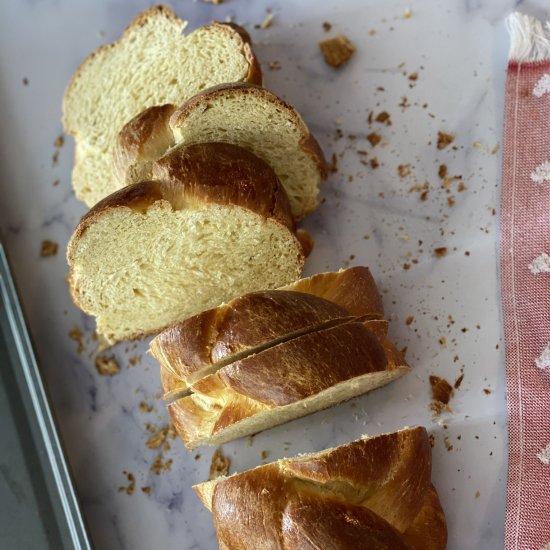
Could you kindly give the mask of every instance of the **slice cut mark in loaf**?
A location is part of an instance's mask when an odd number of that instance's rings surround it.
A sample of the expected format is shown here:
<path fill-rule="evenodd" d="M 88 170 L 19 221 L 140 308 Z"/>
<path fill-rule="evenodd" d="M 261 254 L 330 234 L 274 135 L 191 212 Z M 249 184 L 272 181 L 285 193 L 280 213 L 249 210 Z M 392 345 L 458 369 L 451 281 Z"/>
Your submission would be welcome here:
<path fill-rule="evenodd" d="M 159 360 L 161 367 L 171 373 L 183 388 L 227 364 L 282 342 L 323 327 L 330 326 L 352 319 L 348 312 L 334 303 L 315 296 L 297 292 L 272 290 L 247 294 L 222 305 L 180 322 L 168 328 L 151 341 L 150 348 L 151 354 Z M 175 387 L 165 387 L 165 391 L 172 392 Z"/>
<path fill-rule="evenodd" d="M 383 319 L 383 305 L 374 280 L 368 268 L 359 266 L 332 273 L 322 273 L 309 278 L 301 279 L 281 289 L 238 298 L 226 304 L 175 324 L 161 333 L 151 342 L 150 352 L 161 363 L 161 379 L 165 399 L 170 400 L 187 395 L 189 384 L 227 364 L 301 335 L 355 319 L 366 320 Z M 381 321 L 384 333 L 379 339 L 385 338 L 387 330 L 387 321 Z M 369 323 L 369 330 L 375 331 L 376 323 Z M 310 295 L 313 300 L 306 300 L 304 294 Z"/>
<path fill-rule="evenodd" d="M 431 449 L 425 428 L 417 427 L 358 440 L 329 450 L 284 459 L 227 477 L 222 477 L 194 486 L 194 490 L 208 509 L 212 512 L 220 547 L 235 548 L 360 548 L 380 548 L 390 550 L 444 550 L 447 539 L 446 522 L 437 493 L 431 482 Z"/>
<path fill-rule="evenodd" d="M 71 291 L 76 304 L 86 312 L 96 316 L 98 332 L 111 343 L 156 332 L 175 322 L 248 292 L 280 286 L 299 277 L 304 261 L 301 246 L 294 233 L 294 224 L 285 194 L 272 170 L 262 161 L 247 151 L 234 145 L 210 143 L 180 147 L 154 165 L 154 182 L 145 182 L 122 189 L 96 205 L 81 221 L 69 243 L 68 252 Z"/>
<path fill-rule="evenodd" d="M 233 143 L 246 148 L 264 160 L 273 168 L 289 197 L 292 213 L 299 220 L 316 208 L 319 185 L 327 177 L 327 165 L 321 149 L 297 111 L 285 101 L 260 86 L 244 83 L 220 84 L 191 98 L 178 109 L 172 105 L 151 108 L 141 113 L 126 124 L 119 134 L 115 151 L 115 173 L 121 186 L 149 179 L 151 162 L 162 156 L 172 145 L 214 141 Z"/>
<path fill-rule="evenodd" d="M 78 198 L 91 206 L 118 188 L 115 183 L 113 172 L 113 150 L 118 133 L 124 124 L 148 107 L 170 103 L 180 104 L 202 90 L 224 82 L 251 82 L 262 84 L 260 67 L 252 52 L 247 32 L 235 25 L 215 23 L 199 28 L 185 37 L 183 33 L 187 23 L 176 16 L 173 11 L 165 6 L 155 6 L 144 11 L 135 18 L 118 41 L 99 48 L 86 58 L 75 73 L 66 90 L 63 102 L 63 124 L 66 132 L 76 139 L 75 163 L 72 176 L 74 189 Z"/>
<path fill-rule="evenodd" d="M 370 330 L 358 322 L 349 322 L 332 328 L 310 333 L 270 348 L 224 367 L 192 385 L 192 394 L 177 401 L 168 406 L 176 429 L 187 447 L 192 449 L 200 445 L 217 445 L 236 438 L 251 434 L 333 405 L 384 385 L 404 375 L 409 370 L 405 363 L 395 364 L 391 362 L 393 356 Z"/>

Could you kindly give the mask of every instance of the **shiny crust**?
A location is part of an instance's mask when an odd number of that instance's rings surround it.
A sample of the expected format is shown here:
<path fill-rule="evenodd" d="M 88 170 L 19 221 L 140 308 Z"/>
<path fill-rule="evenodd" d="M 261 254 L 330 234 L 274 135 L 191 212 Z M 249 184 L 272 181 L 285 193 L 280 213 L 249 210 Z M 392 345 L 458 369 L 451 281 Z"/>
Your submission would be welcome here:
<path fill-rule="evenodd" d="M 234 356 L 299 332 L 316 329 L 320 324 L 339 319 L 351 319 L 350 315 L 342 308 L 331 302 L 315 296 L 297 292 L 273 290 L 247 294 L 235 299 L 228 303 L 185 320 L 170 327 L 158 335 L 150 344 L 150 350 L 153 356 L 157 358 L 163 367 L 187 383 L 190 376 L 196 379 L 205 368 L 229 360 Z M 174 388 L 163 388 L 168 391 Z"/>
<path fill-rule="evenodd" d="M 387 321 L 382 320 L 383 314 L 382 302 L 374 280 L 367 267 L 354 267 L 332 273 L 324 273 L 300 280 L 276 291 L 245 295 L 217 308 L 207 311 L 169 327 L 150 343 L 150 352 L 161 362 L 162 384 L 166 399 L 173 392 L 187 388 L 186 378 L 190 375 L 224 360 L 231 361 L 233 355 L 247 351 L 254 352 L 257 347 L 270 347 L 270 340 L 278 340 L 301 329 L 319 330 L 321 324 L 330 320 L 369 316 L 375 319 L 380 317 L 380 323 L 369 323 L 369 328 L 384 344 L 387 332 Z M 394 364 L 406 364 L 392 345 L 386 352 L 392 354 Z M 294 299 L 289 296 L 289 292 L 296 292 Z M 327 307 L 327 300 L 333 305 Z M 279 292 L 285 296 L 275 296 Z M 308 301 L 307 295 L 314 297 Z"/>
<path fill-rule="evenodd" d="M 81 308 L 78 288 L 73 284 L 72 269 L 78 245 L 87 228 L 108 212 L 118 208 L 129 208 L 138 212 L 144 212 L 152 205 L 160 201 L 168 208 L 179 210 L 195 205 L 215 204 L 227 206 L 233 205 L 247 209 L 257 214 L 261 220 L 272 220 L 294 231 L 294 223 L 286 195 L 270 167 L 251 153 L 237 146 L 223 143 L 209 143 L 178 147 L 153 166 L 155 181 L 144 182 L 126 187 L 110 195 L 98 203 L 82 218 L 68 244 L 67 257 L 70 268 L 69 284 L 73 300 Z M 129 338 L 138 338 L 144 334 L 136 334 Z"/>
<path fill-rule="evenodd" d="M 177 431 L 187 447 L 194 448 L 198 441 L 215 436 L 242 420 L 264 411 L 273 410 L 300 402 L 341 384 L 351 383 L 368 374 L 387 373 L 387 382 L 409 371 L 405 362 L 393 363 L 394 357 L 368 328 L 368 323 L 351 322 L 298 337 L 230 364 L 194 383 L 191 388 L 194 395 L 177 400 L 168 407 Z M 314 411 L 304 409 L 303 414 Z"/>
<path fill-rule="evenodd" d="M 354 316 L 360 317 L 369 314 L 382 319 L 384 315 L 383 303 L 375 282 L 368 267 L 358 266 L 334 272 L 321 273 L 308 278 L 301 279 L 279 290 L 293 290 L 313 294 L 338 304 Z"/>
<path fill-rule="evenodd" d="M 279 461 L 228 477 L 197 485 L 194 489 L 205 505 L 212 512 L 220 547 L 235 549 L 254 548 L 260 550 L 287 548 L 316 549 L 335 549 L 348 548 L 400 550 L 444 550 L 447 538 L 446 523 L 436 492 L 431 483 L 431 450 L 426 429 L 418 427 L 364 439 L 326 451 Z"/>

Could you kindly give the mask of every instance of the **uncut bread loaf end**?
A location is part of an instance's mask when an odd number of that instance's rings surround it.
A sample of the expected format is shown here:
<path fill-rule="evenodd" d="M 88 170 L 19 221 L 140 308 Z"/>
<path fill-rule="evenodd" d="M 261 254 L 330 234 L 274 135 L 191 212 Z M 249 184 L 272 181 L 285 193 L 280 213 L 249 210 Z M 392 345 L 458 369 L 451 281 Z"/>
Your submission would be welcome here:
<path fill-rule="evenodd" d="M 292 213 L 296 219 L 300 219 L 315 209 L 320 183 L 327 177 L 327 165 L 321 149 L 297 111 L 289 104 L 262 87 L 245 83 L 221 84 L 204 91 L 191 98 L 179 108 L 173 105 L 151 107 L 135 117 L 124 126 L 118 137 L 114 155 L 116 173 L 120 186 L 151 178 L 151 163 L 163 155 L 174 145 L 215 141 L 230 143 L 242 146 L 264 160 L 273 168 L 289 197 Z"/>
<path fill-rule="evenodd" d="M 431 482 L 431 447 L 426 429 L 417 427 L 362 439 L 324 451 L 287 458 L 227 477 L 222 477 L 194 486 L 195 491 L 212 514 L 220 548 L 233 549 L 277 550 L 281 549 L 324 550 L 445 550 L 447 542 L 447 529 L 445 517 L 436 491 Z"/>
<path fill-rule="evenodd" d="M 179 320 L 198 313 L 242 294 L 260 289 L 275 288 L 291 282 L 300 276 L 304 261 L 303 249 L 296 235 L 287 197 L 274 173 L 266 163 L 239 146 L 220 143 L 211 143 L 178 147 L 153 166 L 153 180 L 126 187 L 100 202 L 82 219 L 69 243 L 68 253 L 70 288 L 75 303 L 84 311 L 96 317 L 98 332 L 110 343 L 154 333 Z"/>
<path fill-rule="evenodd" d="M 76 146 L 72 182 L 77 197 L 90 207 L 117 189 L 113 175 L 113 149 L 118 133 L 124 124 L 148 107 L 170 103 L 180 104 L 202 90 L 226 82 L 250 82 L 261 84 L 262 79 L 259 65 L 251 49 L 249 36 L 244 29 L 232 24 L 211 23 L 186 35 L 182 34 L 187 23 L 177 17 L 170 8 L 161 5 L 152 7 L 142 12 L 131 22 L 120 40 L 100 47 L 86 58 L 74 74 L 66 90 L 63 101 L 63 123 L 65 131 L 75 138 Z"/>

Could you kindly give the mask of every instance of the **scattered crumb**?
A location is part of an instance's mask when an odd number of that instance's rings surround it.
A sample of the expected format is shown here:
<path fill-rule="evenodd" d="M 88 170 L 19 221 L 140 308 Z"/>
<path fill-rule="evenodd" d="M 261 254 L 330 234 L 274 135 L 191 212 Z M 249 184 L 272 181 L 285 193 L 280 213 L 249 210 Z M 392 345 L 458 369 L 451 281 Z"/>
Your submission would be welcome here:
<path fill-rule="evenodd" d="M 59 150 L 57 150 L 53 153 L 52 158 L 52 166 L 56 166 L 58 164 L 59 154 Z"/>
<path fill-rule="evenodd" d="M 444 437 L 444 443 L 447 450 L 448 451 L 454 450 L 453 449 L 453 445 L 451 444 L 448 436 Z"/>
<path fill-rule="evenodd" d="M 411 105 L 407 97 L 402 95 L 401 102 L 397 105 L 403 108 L 407 108 L 411 106 Z"/>
<path fill-rule="evenodd" d="M 490 395 L 492 392 L 492 390 L 488 388 L 484 388 L 483 391 L 486 395 Z"/>
<path fill-rule="evenodd" d="M 453 135 L 449 134 L 439 131 L 438 133 L 437 148 L 441 150 L 446 148 L 449 144 L 453 143 L 455 138 Z"/>
<path fill-rule="evenodd" d="M 406 319 L 405 323 L 407 324 L 405 325 L 411 325 L 414 320 L 414 316 L 413 315 L 409 315 Z"/>
<path fill-rule="evenodd" d="M 166 439 L 168 430 L 168 426 L 164 426 L 157 431 L 152 434 L 147 440 L 146 445 L 149 449 L 156 449 L 160 447 L 164 443 Z"/>
<path fill-rule="evenodd" d="M 64 136 L 65 135 L 61 134 L 55 139 L 54 144 L 54 146 L 57 148 L 61 148 L 64 144 Z"/>
<path fill-rule="evenodd" d="M 29 82 L 28 78 L 27 77 L 23 77 L 22 82 L 24 86 L 28 86 Z"/>
<path fill-rule="evenodd" d="M 476 499 L 480 497 L 480 492 L 478 489 L 475 494 L 475 497 Z"/>
<path fill-rule="evenodd" d="M 134 493 L 136 483 L 134 475 L 132 473 L 124 471 L 123 473 L 126 475 L 128 482 L 129 482 L 127 486 L 121 486 L 118 488 L 118 492 L 126 492 L 127 495 L 130 495 Z"/>
<path fill-rule="evenodd" d="M 413 15 L 412 11 L 411 10 L 407 8 L 404 12 L 403 14 L 403 18 L 406 19 L 410 19 Z"/>
<path fill-rule="evenodd" d="M 58 250 L 58 245 L 56 242 L 49 240 L 44 240 L 43 242 L 42 240 L 41 251 L 41 256 L 43 257 L 47 257 L 56 255 Z"/>
<path fill-rule="evenodd" d="M 454 384 L 454 388 L 456 389 L 459 389 L 461 385 L 464 378 L 464 373 L 463 373 L 455 380 Z"/>
<path fill-rule="evenodd" d="M 438 174 L 441 179 L 444 179 L 447 175 L 448 171 L 448 167 L 444 164 L 443 164 L 439 166 Z"/>
<path fill-rule="evenodd" d="M 268 63 L 268 66 L 269 70 L 280 70 L 281 68 L 280 62 L 276 60 Z"/>
<path fill-rule="evenodd" d="M 249 435 L 247 439 L 247 446 L 251 448 L 254 442 L 254 435 Z"/>
<path fill-rule="evenodd" d="M 59 179 L 56 179 L 52 184 L 53 187 L 57 187 L 59 185 L 60 181 Z"/>
<path fill-rule="evenodd" d="M 139 407 L 140 411 L 144 413 L 148 413 L 152 411 L 153 410 L 153 406 L 149 404 L 148 405 L 145 401 L 141 401 L 139 405 Z"/>
<path fill-rule="evenodd" d="M 399 177 L 403 178 L 408 176 L 412 173 L 411 172 L 410 164 L 402 164 L 398 165 L 398 173 Z"/>
<path fill-rule="evenodd" d="M 128 363 L 132 366 L 136 366 L 137 364 L 141 363 L 141 356 L 134 356 L 128 359 Z"/>
<path fill-rule="evenodd" d="M 418 74 L 417 72 L 413 72 L 408 75 L 408 79 L 411 81 L 417 81 L 418 79 Z"/>
<path fill-rule="evenodd" d="M 331 162 L 328 168 L 330 173 L 331 172 L 334 173 L 338 171 L 338 162 L 337 155 L 334 153 L 333 153 L 331 158 Z"/>
<path fill-rule="evenodd" d="M 146 494 L 150 494 L 151 492 L 151 487 L 149 486 L 143 486 L 145 487 L 141 487 L 142 492 Z"/>
<path fill-rule="evenodd" d="M 222 454 L 221 448 L 217 448 L 212 456 L 212 458 L 209 475 L 209 480 L 215 479 L 221 476 L 225 476 L 228 474 L 230 465 L 230 459 Z"/>
<path fill-rule="evenodd" d="M 323 21 L 322 27 L 325 32 L 329 32 L 332 28 L 332 27 L 331 23 L 325 21 L 324 23 Z"/>
<path fill-rule="evenodd" d="M 430 446 L 433 448 L 435 445 L 435 436 L 432 434 L 430 434 L 429 437 Z"/>
<path fill-rule="evenodd" d="M 201 0 L 206 3 L 210 3 L 215 5 L 219 5 L 222 4 L 223 0 Z"/>
<path fill-rule="evenodd" d="M 382 139 L 381 137 L 378 133 L 374 132 L 371 133 L 367 135 L 367 139 L 374 148 Z"/>
<path fill-rule="evenodd" d="M 444 379 L 434 375 L 431 375 L 429 378 L 430 383 L 432 392 L 432 398 L 436 401 L 438 401 L 446 405 L 449 403 L 450 399 L 454 394 L 452 386 Z"/>
<path fill-rule="evenodd" d="M 319 42 L 319 45 L 326 63 L 332 67 L 337 68 L 347 63 L 356 51 L 355 47 L 351 43 L 345 36 L 341 35 L 336 37 Z"/>
<path fill-rule="evenodd" d="M 83 334 L 82 332 L 78 327 L 74 326 L 69 332 L 68 334 L 70 338 L 78 343 L 77 352 L 78 353 L 82 353 L 85 349 L 83 342 Z"/>
<path fill-rule="evenodd" d="M 202 454 L 198 453 L 194 456 L 194 460 L 196 461 L 200 460 L 201 456 L 201 455 Z"/>
<path fill-rule="evenodd" d="M 377 157 L 372 157 L 369 162 L 372 169 L 374 169 L 378 168 L 379 164 Z"/>
<path fill-rule="evenodd" d="M 444 347 L 445 347 L 447 342 L 446 343 L 446 338 L 445 336 L 441 336 L 439 339 L 439 343 Z"/>
<path fill-rule="evenodd" d="M 120 368 L 114 356 L 109 357 L 99 356 L 95 358 L 95 366 L 97 371 L 99 375 L 104 376 L 114 376 L 120 372 Z"/>
<path fill-rule="evenodd" d="M 386 125 L 390 126 L 391 124 L 391 116 L 388 112 L 384 111 L 382 111 L 377 115 L 375 120 L 378 122 L 382 123 L 386 123 Z"/>
<path fill-rule="evenodd" d="M 265 450 L 262 450 L 259 454 L 261 460 L 265 460 L 267 459 L 269 455 L 269 451 Z"/>
<path fill-rule="evenodd" d="M 255 25 L 255 28 L 260 29 L 266 29 L 272 26 L 274 19 L 274 15 L 273 13 L 269 13 L 266 17 L 259 25 Z"/>
<path fill-rule="evenodd" d="M 158 455 L 149 470 L 157 475 L 165 471 L 170 471 L 173 461 L 171 458 L 163 462 L 162 455 Z"/>
<path fill-rule="evenodd" d="M 448 251 L 447 248 L 448 247 L 439 247 L 434 249 L 434 256 L 438 257 L 442 257 L 446 256 Z"/>

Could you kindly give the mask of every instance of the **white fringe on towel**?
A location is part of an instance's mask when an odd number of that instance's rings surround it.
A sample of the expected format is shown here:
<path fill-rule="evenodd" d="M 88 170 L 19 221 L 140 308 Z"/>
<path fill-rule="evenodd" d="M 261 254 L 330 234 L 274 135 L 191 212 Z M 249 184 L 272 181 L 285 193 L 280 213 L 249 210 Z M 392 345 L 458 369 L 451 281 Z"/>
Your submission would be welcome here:
<path fill-rule="evenodd" d="M 524 62 L 539 61 L 550 59 L 550 22 L 543 23 L 534 17 L 516 12 L 507 17 L 507 25 L 511 39 L 511 44 L 509 58 L 514 60 Z"/>

